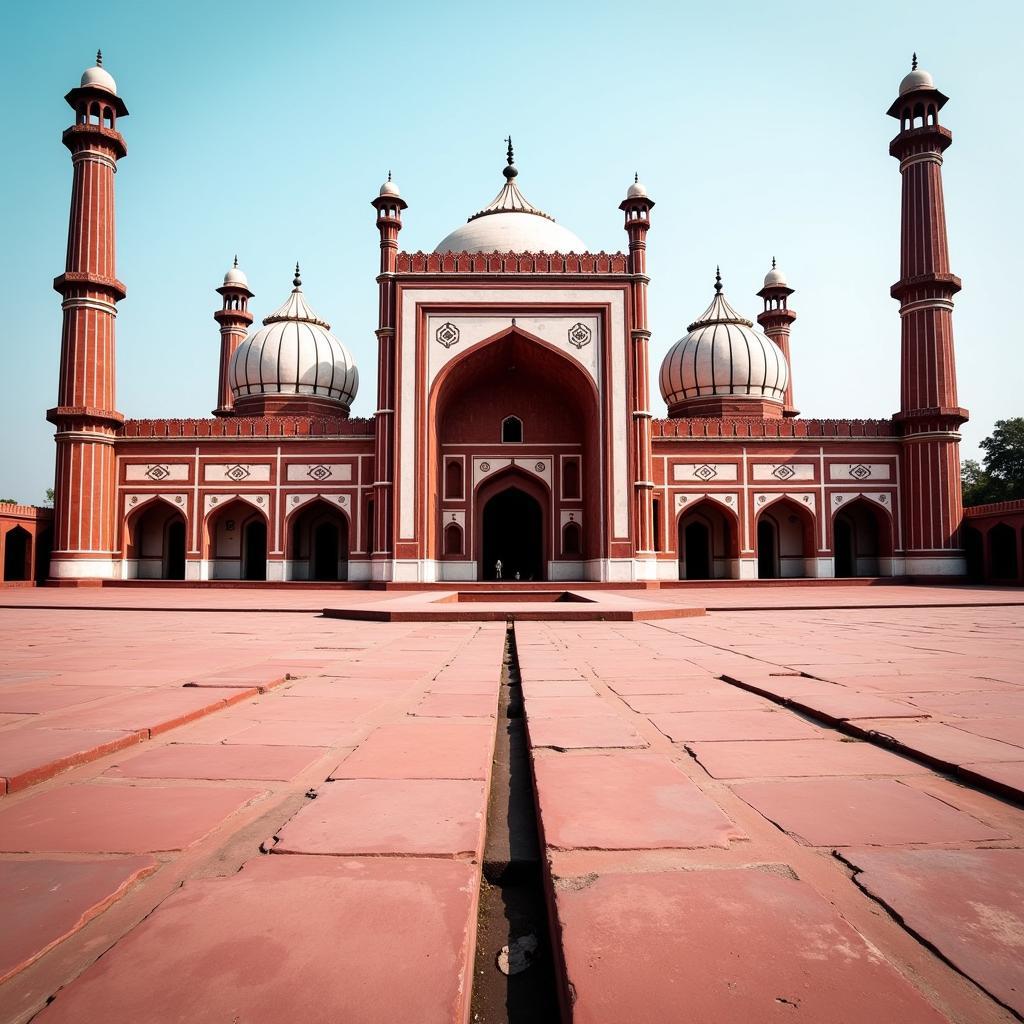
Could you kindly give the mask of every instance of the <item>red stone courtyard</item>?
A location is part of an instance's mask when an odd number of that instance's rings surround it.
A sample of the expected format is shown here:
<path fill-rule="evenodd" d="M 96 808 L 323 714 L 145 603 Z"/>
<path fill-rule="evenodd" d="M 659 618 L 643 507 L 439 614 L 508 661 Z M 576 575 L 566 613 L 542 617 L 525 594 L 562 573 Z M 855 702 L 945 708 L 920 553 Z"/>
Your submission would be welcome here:
<path fill-rule="evenodd" d="M 480 894 L 498 735 L 508 724 L 498 701 L 507 628 L 503 621 L 365 621 L 321 616 L 338 598 L 363 609 L 437 594 L 323 590 L 146 588 L 2 591 L 0 705 L 0 887 L 7 925 L 0 938 L 0 1021 L 465 1021 L 494 1019 L 477 997 L 495 982 L 498 949 L 519 936 L 485 926 Z M 626 621 L 516 620 L 514 630 L 549 919 L 547 946 L 562 1019 L 576 1022 L 777 1020 L 1002 1022 L 1024 1014 L 1024 640 L 1024 592 L 1003 587 L 795 586 L 595 592 L 595 603 L 642 602 L 654 609 L 709 608 L 707 614 Z"/>

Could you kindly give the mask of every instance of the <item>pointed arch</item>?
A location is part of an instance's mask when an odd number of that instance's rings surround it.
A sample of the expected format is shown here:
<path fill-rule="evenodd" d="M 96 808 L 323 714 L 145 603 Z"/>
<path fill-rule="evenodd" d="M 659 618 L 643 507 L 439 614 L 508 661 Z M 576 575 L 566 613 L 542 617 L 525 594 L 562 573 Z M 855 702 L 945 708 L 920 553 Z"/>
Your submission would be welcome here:
<path fill-rule="evenodd" d="M 351 541 L 351 522 L 346 510 L 320 495 L 290 511 L 286 519 L 286 578 L 294 580 L 342 581 L 348 580 L 348 566 Z"/>
<path fill-rule="evenodd" d="M 893 523 L 888 509 L 867 495 L 860 494 L 836 507 L 832 519 L 832 542 L 836 577 L 863 577 L 891 575 L 893 544 Z"/>
<path fill-rule="evenodd" d="M 735 511 L 724 503 L 705 494 L 695 501 L 683 505 L 677 514 L 675 536 L 680 579 L 704 579 L 739 578 L 739 518 Z"/>
<path fill-rule="evenodd" d="M 122 533 L 122 554 L 126 579 L 185 579 L 189 525 L 185 505 L 172 502 L 167 496 L 157 494 L 130 509 L 125 518 Z"/>
<path fill-rule="evenodd" d="M 813 569 L 816 547 L 815 536 L 816 516 L 809 506 L 785 494 L 765 504 L 758 510 L 755 522 L 755 531 L 759 578 L 795 578 L 815 575 Z"/>
<path fill-rule="evenodd" d="M 265 511 L 258 505 L 242 496 L 236 496 L 229 501 L 220 503 L 207 514 L 205 521 L 205 545 L 209 560 L 210 579 L 266 580 L 269 520 Z"/>

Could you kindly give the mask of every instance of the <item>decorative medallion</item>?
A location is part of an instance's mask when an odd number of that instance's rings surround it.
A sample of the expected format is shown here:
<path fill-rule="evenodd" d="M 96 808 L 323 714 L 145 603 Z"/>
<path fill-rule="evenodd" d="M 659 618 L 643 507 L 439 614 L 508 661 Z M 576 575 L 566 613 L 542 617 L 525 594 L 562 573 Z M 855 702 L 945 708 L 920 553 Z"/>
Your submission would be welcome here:
<path fill-rule="evenodd" d="M 145 471 L 145 476 L 154 481 L 160 481 L 166 478 L 170 475 L 170 471 L 168 467 L 164 465 L 154 465 L 148 467 Z"/>
<path fill-rule="evenodd" d="M 437 328 L 435 335 L 436 341 L 444 347 L 449 348 L 457 344 L 460 338 L 460 332 L 457 326 L 450 322 L 446 322 Z"/>
<path fill-rule="evenodd" d="M 851 466 L 849 471 L 851 476 L 858 480 L 866 479 L 872 475 L 872 471 L 870 467 L 862 464 Z"/>
<path fill-rule="evenodd" d="M 771 471 L 772 476 L 780 480 L 787 480 L 794 476 L 796 471 L 791 466 L 785 465 L 780 465 L 773 468 Z"/>
<path fill-rule="evenodd" d="M 490 463 L 485 461 L 480 463 L 479 467 L 481 471 L 485 473 L 489 471 L 491 467 Z"/>
<path fill-rule="evenodd" d="M 592 332 L 589 326 L 581 322 L 578 322 L 568 329 L 568 339 L 569 343 L 578 349 L 581 349 L 592 341 Z"/>
<path fill-rule="evenodd" d="M 762 494 L 757 497 L 757 502 L 760 504 L 764 504 L 767 500 L 767 496 Z"/>
<path fill-rule="evenodd" d="M 709 481 L 718 475 L 717 471 L 714 466 L 705 464 L 696 467 L 693 474 L 699 479 L 705 482 Z"/>
<path fill-rule="evenodd" d="M 834 495 L 834 501 L 837 506 L 843 503 L 844 499 L 843 495 Z"/>
<path fill-rule="evenodd" d="M 727 504 L 732 504 L 735 500 L 734 496 L 730 494 L 731 495 L 725 495 L 724 499 Z"/>
<path fill-rule="evenodd" d="M 544 462 L 537 462 L 535 465 L 535 471 L 538 473 L 543 473 L 546 467 Z"/>
<path fill-rule="evenodd" d="M 132 505 L 136 504 L 138 501 L 138 497 L 133 495 L 129 500 Z"/>
<path fill-rule="evenodd" d="M 262 495 L 258 495 L 255 500 L 258 505 L 262 505 L 264 501 L 264 497 Z"/>
<path fill-rule="evenodd" d="M 225 475 L 230 479 L 236 482 L 242 481 L 248 478 L 251 474 L 251 469 L 247 466 L 235 464 L 227 468 Z"/>
<path fill-rule="evenodd" d="M 175 498 L 175 502 L 180 505 L 183 503 L 183 499 L 181 495 L 177 495 Z"/>
<path fill-rule="evenodd" d="M 326 480 L 332 476 L 332 470 L 326 465 L 319 464 L 310 467 L 306 475 L 314 480 L 321 481 Z"/>

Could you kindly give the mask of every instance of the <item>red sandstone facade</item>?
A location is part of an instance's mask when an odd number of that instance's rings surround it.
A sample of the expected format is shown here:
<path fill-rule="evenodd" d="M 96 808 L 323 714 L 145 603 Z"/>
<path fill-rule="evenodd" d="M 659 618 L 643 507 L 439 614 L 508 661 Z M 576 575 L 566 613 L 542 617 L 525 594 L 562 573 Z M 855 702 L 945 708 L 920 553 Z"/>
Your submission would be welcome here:
<path fill-rule="evenodd" d="M 348 418 L 359 377 L 345 348 L 306 303 L 297 269 L 290 298 L 253 334 L 248 282 L 235 263 L 221 287 L 219 371 L 214 419 L 125 421 L 115 406 L 114 320 L 125 289 L 116 277 L 114 257 L 114 173 L 127 148 L 116 125 L 128 113 L 109 75 L 97 65 L 67 97 L 76 121 L 64 134 L 74 170 L 66 272 L 54 282 L 65 308 L 58 404 L 48 415 L 57 427 L 56 514 L 51 576 L 58 579 L 337 579 L 421 582 L 493 579 L 500 561 L 503 578 L 611 581 L 827 576 L 955 576 L 964 573 L 957 431 L 966 418 L 956 393 L 951 312 L 959 281 L 949 270 L 940 169 L 951 135 L 936 119 L 946 100 L 923 71 L 911 71 L 890 111 L 901 127 L 890 148 L 903 177 L 901 277 L 892 290 L 902 317 L 901 410 L 888 420 L 803 420 L 794 403 L 790 343 L 792 289 L 775 265 L 763 283 L 759 331 L 726 301 L 719 278 L 711 306 L 668 355 L 660 377 L 671 418 L 655 419 L 651 408 L 646 243 L 654 203 L 636 181 L 621 204 L 629 251 L 595 254 L 522 197 L 510 145 L 504 186 L 496 199 L 431 252 L 401 252 L 398 241 L 407 204 L 390 178 L 373 201 L 380 238 L 377 404 L 372 420 Z"/>

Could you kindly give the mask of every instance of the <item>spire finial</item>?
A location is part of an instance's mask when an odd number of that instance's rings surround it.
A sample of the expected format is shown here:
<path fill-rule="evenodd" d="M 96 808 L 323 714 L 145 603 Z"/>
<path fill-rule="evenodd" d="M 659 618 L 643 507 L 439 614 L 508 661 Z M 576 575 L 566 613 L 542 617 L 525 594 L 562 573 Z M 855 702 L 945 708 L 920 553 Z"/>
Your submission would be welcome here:
<path fill-rule="evenodd" d="M 98 48 L 96 56 L 96 66 L 102 67 L 103 62 L 102 55 L 102 51 Z"/>
<path fill-rule="evenodd" d="M 638 183 L 639 180 L 638 175 L 638 171 L 635 171 L 634 178 L 634 183 Z"/>
<path fill-rule="evenodd" d="M 505 140 L 507 143 L 507 166 L 503 169 L 503 173 L 507 180 L 511 181 L 519 173 L 514 164 L 514 154 L 511 136 L 507 136 Z"/>
<path fill-rule="evenodd" d="M 918 60 L 916 52 L 912 53 L 912 71 L 917 70 L 918 64 Z"/>
<path fill-rule="evenodd" d="M 776 269 L 776 259 L 773 255 L 772 260 L 772 270 Z"/>
<path fill-rule="evenodd" d="M 293 287 L 298 288 L 302 285 L 300 274 L 300 270 L 298 260 L 295 266 L 295 274 L 293 280 Z"/>
<path fill-rule="evenodd" d="M 720 271 L 720 267 L 716 265 L 716 277 L 715 288 L 716 294 L 720 294 L 722 290 L 722 281 Z"/>
<path fill-rule="evenodd" d="M 392 181 L 392 172 L 390 168 L 388 171 L 387 177 L 387 181 L 390 182 Z"/>

